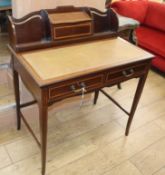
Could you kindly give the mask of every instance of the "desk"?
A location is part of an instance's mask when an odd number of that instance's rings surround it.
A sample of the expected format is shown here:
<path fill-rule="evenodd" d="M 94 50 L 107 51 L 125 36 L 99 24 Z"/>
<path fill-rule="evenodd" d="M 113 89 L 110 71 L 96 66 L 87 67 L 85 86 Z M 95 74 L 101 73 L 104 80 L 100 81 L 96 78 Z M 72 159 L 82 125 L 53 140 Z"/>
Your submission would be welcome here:
<path fill-rule="evenodd" d="M 80 95 L 82 87 L 86 89 L 86 93 L 95 92 L 95 97 L 94 102 L 95 104 L 98 96 L 98 91 L 105 87 L 110 86 L 135 78 L 139 78 L 139 82 L 137 88 L 130 113 L 125 111 L 129 116 L 125 135 L 128 135 L 131 123 L 139 100 L 143 89 L 150 65 L 151 59 L 153 56 L 147 52 L 135 46 L 120 38 L 115 37 L 110 39 L 105 39 L 67 46 L 43 49 L 26 52 L 21 52 L 17 53 L 10 47 L 12 54 L 12 64 L 16 99 L 17 121 L 17 126 L 20 130 L 21 122 L 21 117 L 25 123 L 37 142 L 41 150 L 42 171 L 42 175 L 45 175 L 46 161 L 47 133 L 48 113 L 48 107 L 54 103 L 60 100 L 78 95 Z M 39 109 L 40 129 L 41 141 L 38 140 L 25 119 L 20 109 L 37 102 Z M 34 101 L 24 104 L 20 104 L 19 85 L 19 81 L 18 77 L 19 75 L 26 86 L 33 95 Z"/>

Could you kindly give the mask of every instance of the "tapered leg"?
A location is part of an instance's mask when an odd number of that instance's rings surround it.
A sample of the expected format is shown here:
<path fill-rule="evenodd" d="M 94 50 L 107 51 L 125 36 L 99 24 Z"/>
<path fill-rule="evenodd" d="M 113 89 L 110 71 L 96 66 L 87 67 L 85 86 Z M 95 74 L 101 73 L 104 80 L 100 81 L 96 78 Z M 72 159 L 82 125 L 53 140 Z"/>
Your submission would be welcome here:
<path fill-rule="evenodd" d="M 39 104 L 39 113 L 40 125 L 40 129 L 41 145 L 41 161 L 42 171 L 42 175 L 45 175 L 46 165 L 46 158 L 47 150 L 46 152 L 47 146 L 47 131 L 48 115 L 48 109 L 47 104 L 46 104 L 44 99 L 42 98 L 40 99 L 42 99 L 40 103 Z"/>
<path fill-rule="evenodd" d="M 94 104 L 98 103 L 97 102 L 97 101 L 99 94 L 99 90 L 96 90 L 94 96 Z"/>
<path fill-rule="evenodd" d="M 19 77 L 17 71 L 16 72 L 13 68 L 13 81 L 15 94 L 16 106 L 17 121 L 17 128 L 19 131 L 21 127 L 21 123 L 20 108 L 20 99 L 19 84 Z"/>
<path fill-rule="evenodd" d="M 131 109 L 129 117 L 126 128 L 125 135 L 128 136 L 130 128 L 133 118 L 134 115 L 139 101 L 141 96 L 142 91 L 143 91 L 144 86 L 147 75 L 144 76 L 139 79 L 139 80 L 138 84 L 134 98 Z"/>

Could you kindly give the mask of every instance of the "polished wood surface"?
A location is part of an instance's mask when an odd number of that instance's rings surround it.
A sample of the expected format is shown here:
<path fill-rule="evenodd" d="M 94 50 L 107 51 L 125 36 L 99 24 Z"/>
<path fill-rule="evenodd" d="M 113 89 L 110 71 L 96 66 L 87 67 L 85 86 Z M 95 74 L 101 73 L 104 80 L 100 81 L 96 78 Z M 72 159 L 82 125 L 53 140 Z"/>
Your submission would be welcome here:
<path fill-rule="evenodd" d="M 87 21 L 91 21 L 91 17 L 86 13 L 82 11 L 83 12 L 69 12 L 63 13 L 49 14 L 49 18 L 51 23 L 54 24 L 60 24 L 69 23 L 82 22 Z"/>
<path fill-rule="evenodd" d="M 104 38 L 108 38 L 113 36 L 117 36 L 118 24 L 118 20 L 116 14 L 111 9 L 107 9 L 104 13 L 98 10 L 93 8 L 83 7 L 65 6 L 61 6 L 54 9 L 44 9 L 40 11 L 33 12 L 25 16 L 20 19 L 16 19 L 10 16 L 9 17 L 9 27 L 10 45 L 14 50 L 18 52 L 34 50 L 44 48 L 50 48 L 56 46 L 67 44 L 77 43 L 89 41 L 98 40 Z M 62 24 L 51 24 L 51 20 L 55 23 L 55 19 L 59 22 L 56 17 L 51 17 L 54 16 L 59 16 L 59 12 L 61 17 L 66 15 L 66 13 L 72 13 L 80 15 L 73 15 L 73 17 L 69 17 L 69 20 L 73 20 L 72 24 L 68 25 L 67 18 L 62 20 L 60 17 L 60 21 L 60 23 L 63 21 Z M 64 27 L 69 27 L 67 31 Z M 28 31 L 33 31 L 33 35 Z M 78 22 L 78 16 L 81 17 Z M 49 14 L 51 18 L 51 19 L 49 19 Z M 83 21 L 86 20 L 86 22 Z"/>
<path fill-rule="evenodd" d="M 71 38 L 79 38 L 85 36 L 92 35 L 93 33 L 93 21 L 91 13 L 89 9 L 87 8 L 82 11 L 71 11 L 69 10 L 64 12 L 61 10 L 57 11 L 53 13 L 48 14 L 48 16 L 51 26 L 51 32 L 54 40 L 57 40 Z"/>

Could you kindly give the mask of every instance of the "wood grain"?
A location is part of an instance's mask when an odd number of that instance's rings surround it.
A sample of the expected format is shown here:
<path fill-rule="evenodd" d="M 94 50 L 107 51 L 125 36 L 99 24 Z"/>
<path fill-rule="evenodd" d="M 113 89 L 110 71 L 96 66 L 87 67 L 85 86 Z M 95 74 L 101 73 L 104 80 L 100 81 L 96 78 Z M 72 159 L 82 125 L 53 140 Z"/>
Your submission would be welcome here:
<path fill-rule="evenodd" d="M 50 14 L 48 15 L 50 19 L 50 22 L 53 24 L 70 23 L 80 22 L 87 21 L 91 21 L 91 17 L 86 13 L 82 11 L 83 12 L 72 12 L 58 13 Z"/>

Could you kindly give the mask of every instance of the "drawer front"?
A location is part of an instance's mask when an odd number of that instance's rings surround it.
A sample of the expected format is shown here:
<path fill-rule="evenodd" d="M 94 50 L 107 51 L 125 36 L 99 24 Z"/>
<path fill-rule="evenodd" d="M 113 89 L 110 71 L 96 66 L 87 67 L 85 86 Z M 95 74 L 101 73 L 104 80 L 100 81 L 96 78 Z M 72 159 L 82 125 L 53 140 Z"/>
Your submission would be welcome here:
<path fill-rule="evenodd" d="M 67 81 L 57 84 L 52 87 L 49 88 L 49 99 L 59 99 L 74 96 L 82 93 L 82 89 L 84 86 L 85 91 L 88 92 L 94 89 L 99 88 L 103 86 L 104 79 L 104 75 L 103 74 L 99 74 L 99 75 L 92 76 L 88 76 L 88 78 L 82 78 L 71 81 Z"/>
<path fill-rule="evenodd" d="M 106 82 L 120 82 L 125 81 L 132 78 L 137 77 L 142 74 L 146 71 L 146 64 L 141 64 L 139 65 L 133 65 L 117 69 L 113 71 L 108 72 L 107 76 L 106 77 Z"/>
<path fill-rule="evenodd" d="M 91 22 L 85 22 L 87 23 L 73 25 L 61 26 L 54 26 L 54 39 L 62 39 L 76 37 L 90 35 L 92 34 L 92 29 Z"/>

